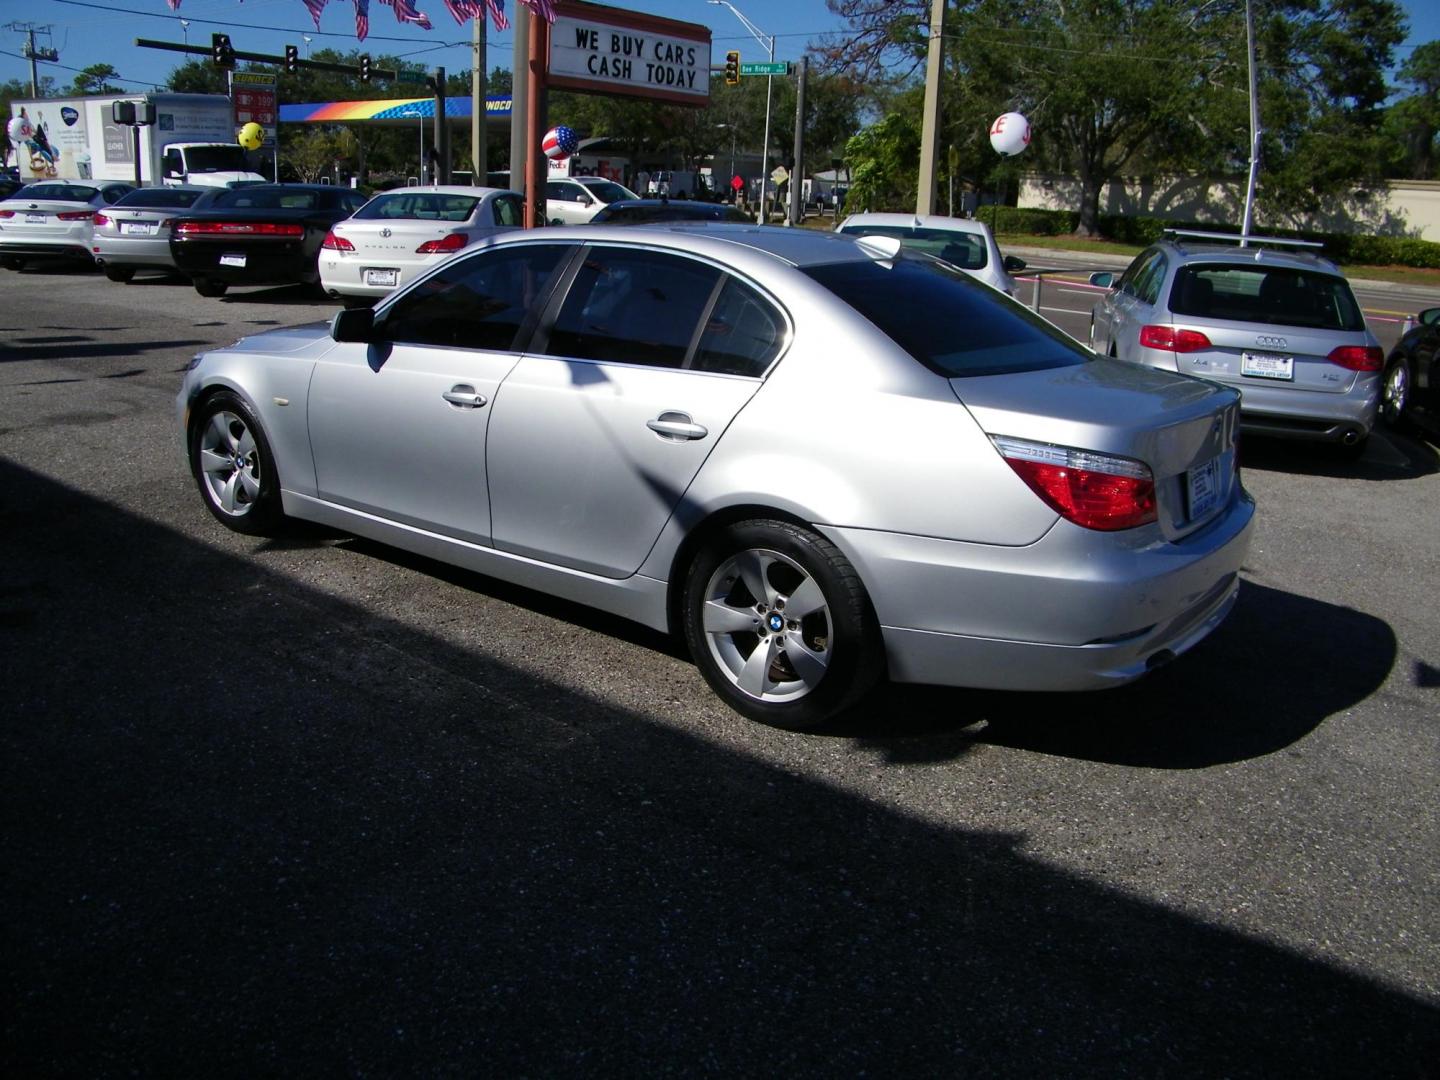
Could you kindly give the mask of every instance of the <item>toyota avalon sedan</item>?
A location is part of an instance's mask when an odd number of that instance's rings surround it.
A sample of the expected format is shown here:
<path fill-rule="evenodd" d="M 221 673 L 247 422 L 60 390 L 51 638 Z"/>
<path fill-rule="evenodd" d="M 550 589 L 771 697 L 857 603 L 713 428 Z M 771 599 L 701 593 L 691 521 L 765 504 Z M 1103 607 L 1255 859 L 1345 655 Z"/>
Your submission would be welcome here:
<path fill-rule="evenodd" d="M 330 324 L 277 329 L 195 357 L 176 401 L 185 452 L 205 506 L 223 526 L 258 535 L 303 518 L 617 614 L 682 638 L 715 693 L 744 716 L 790 728 L 817 728 L 846 711 L 882 679 L 1026 691 L 1119 686 L 1184 653 L 1218 626 L 1235 603 L 1254 513 L 1235 466 L 1239 394 L 1215 383 L 1097 357 L 1041 318 L 942 260 L 904 250 L 899 240 L 721 224 L 562 227 L 505 234 L 450 258 L 376 306 L 339 311 Z"/>
<path fill-rule="evenodd" d="M 205 200 L 202 208 L 172 220 L 169 241 L 176 267 L 190 277 L 199 295 L 210 297 L 223 296 L 230 285 L 316 284 L 319 280 L 317 258 L 325 237 L 336 222 L 349 216 L 367 201 L 358 190 L 327 185 L 281 184 L 257 184 L 223 190 Z"/>
<path fill-rule="evenodd" d="M 371 303 L 395 290 L 441 260 L 484 238 L 524 225 L 523 197 L 512 191 L 485 187 L 434 186 L 398 189 L 376 195 L 350 217 L 335 224 L 323 241 L 319 259 L 320 282 L 327 295 L 341 299 L 348 306 Z"/>

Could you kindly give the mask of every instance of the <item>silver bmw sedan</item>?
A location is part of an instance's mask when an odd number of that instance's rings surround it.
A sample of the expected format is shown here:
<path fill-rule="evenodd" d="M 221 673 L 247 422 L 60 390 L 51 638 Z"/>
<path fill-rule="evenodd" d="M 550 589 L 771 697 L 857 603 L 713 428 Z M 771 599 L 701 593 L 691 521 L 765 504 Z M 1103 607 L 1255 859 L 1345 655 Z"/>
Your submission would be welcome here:
<path fill-rule="evenodd" d="M 304 518 L 614 613 L 682 637 L 712 688 L 742 715 L 788 728 L 818 728 L 847 710 L 882 679 L 1016 690 L 1073 690 L 1121 685 L 1182 654 L 1217 627 L 1234 605 L 1255 509 L 1236 472 L 1237 393 L 1214 383 L 1097 357 L 1043 319 L 948 264 L 885 239 L 707 222 L 671 226 L 551 228 L 499 236 L 436 266 L 374 308 L 340 311 L 331 323 L 266 332 L 194 358 L 176 401 L 185 452 L 207 509 L 229 529 L 264 534 Z"/>

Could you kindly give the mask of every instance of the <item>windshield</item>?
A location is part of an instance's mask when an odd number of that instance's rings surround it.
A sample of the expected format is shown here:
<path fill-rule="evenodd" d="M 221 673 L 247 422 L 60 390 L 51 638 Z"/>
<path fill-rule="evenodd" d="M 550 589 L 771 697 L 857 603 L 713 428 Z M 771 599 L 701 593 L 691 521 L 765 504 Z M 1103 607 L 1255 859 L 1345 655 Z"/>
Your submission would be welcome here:
<path fill-rule="evenodd" d="M 1335 275 L 1292 268 L 1245 264 L 1192 264 L 1179 268 L 1170 295 L 1170 309 L 1174 314 L 1231 321 L 1274 324 L 1328 330 L 1363 331 L 1366 323 L 1346 280 Z"/>
<path fill-rule="evenodd" d="M 936 259 L 903 254 L 893 261 L 846 262 L 812 267 L 804 272 L 856 310 L 928 368 L 946 377 L 990 375 L 1077 365 L 1087 362 L 1090 356 L 1078 343 L 1028 309 L 981 282 Z"/>
<path fill-rule="evenodd" d="M 609 203 L 626 199 L 636 199 L 637 195 L 619 184 L 611 181 L 601 181 L 597 182 L 587 182 L 582 185 L 602 203 Z"/>
<path fill-rule="evenodd" d="M 406 193 L 377 196 L 353 215 L 357 219 L 410 219 L 461 222 L 469 220 L 480 198 L 471 196 L 443 194 L 432 192 Z"/>
<path fill-rule="evenodd" d="M 188 172 L 195 173 L 239 171 L 251 171 L 243 149 L 237 145 L 190 146 L 183 150 Z"/>
<path fill-rule="evenodd" d="M 983 269 L 989 260 L 987 243 L 982 235 L 954 230 L 932 228 L 861 224 L 844 226 L 840 232 L 849 235 L 872 235 L 898 238 L 906 249 L 934 256 L 967 270 Z"/>

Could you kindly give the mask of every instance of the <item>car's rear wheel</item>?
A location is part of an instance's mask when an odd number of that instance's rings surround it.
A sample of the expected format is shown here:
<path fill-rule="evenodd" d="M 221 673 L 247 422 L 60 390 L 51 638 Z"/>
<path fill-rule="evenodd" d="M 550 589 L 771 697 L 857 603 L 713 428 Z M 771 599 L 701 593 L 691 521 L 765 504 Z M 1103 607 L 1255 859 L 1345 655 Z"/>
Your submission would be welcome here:
<path fill-rule="evenodd" d="M 26 260 L 18 256 L 4 256 L 0 258 L 0 266 L 7 270 L 16 271 L 22 270 L 26 264 Z"/>
<path fill-rule="evenodd" d="M 685 638 L 697 665 L 717 694 L 740 714 L 771 725 L 804 731 L 820 728 L 856 703 L 884 674 L 884 657 L 879 628 L 860 578 L 845 556 L 828 539 L 785 521 L 754 520 L 728 526 L 704 546 L 689 568 L 682 598 Z"/>
<path fill-rule="evenodd" d="M 224 296 L 228 288 L 227 282 L 201 277 L 195 277 L 192 282 L 199 296 L 215 298 Z"/>
<path fill-rule="evenodd" d="M 112 282 L 127 283 L 133 279 L 136 269 L 132 266 L 119 266 L 107 263 L 103 267 L 106 278 Z"/>
<path fill-rule="evenodd" d="M 266 535 L 275 531 L 283 521 L 279 482 L 269 442 L 246 404 L 234 393 L 222 392 L 207 399 L 200 410 L 190 433 L 190 463 L 208 510 L 227 528 L 250 535 Z"/>
<path fill-rule="evenodd" d="M 1389 427 L 1398 428 L 1405 422 L 1412 384 L 1408 362 L 1404 356 L 1398 355 L 1392 358 L 1384 373 L 1379 409 L 1381 418 Z"/>

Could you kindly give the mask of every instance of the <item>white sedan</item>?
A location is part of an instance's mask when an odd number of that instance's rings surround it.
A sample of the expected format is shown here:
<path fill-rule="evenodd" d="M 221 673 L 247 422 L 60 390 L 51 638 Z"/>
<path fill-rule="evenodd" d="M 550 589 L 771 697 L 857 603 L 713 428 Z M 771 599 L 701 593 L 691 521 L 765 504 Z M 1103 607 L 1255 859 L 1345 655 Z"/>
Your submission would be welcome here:
<path fill-rule="evenodd" d="M 1010 296 L 1015 296 L 1016 284 L 1009 272 L 1024 269 L 1026 264 L 1016 257 L 1002 257 L 989 227 L 978 220 L 932 215 L 875 212 L 852 214 L 842 221 L 835 231 L 854 236 L 876 235 L 897 238 L 904 247 L 940 258 Z"/>
<path fill-rule="evenodd" d="M 97 211 L 112 204 L 135 189 L 135 185 L 121 182 L 87 182 L 58 180 L 37 182 L 20 189 L 0 203 L 0 267 L 20 271 L 29 257 L 51 257 L 72 258 L 93 264 L 92 242 L 94 217 Z"/>
<path fill-rule="evenodd" d="M 378 194 L 349 218 L 335 224 L 323 242 L 319 258 L 320 283 L 327 294 L 353 306 L 382 298 L 445 258 L 485 238 L 523 226 L 523 197 L 513 191 L 472 186 L 432 186 L 400 189 Z"/>

